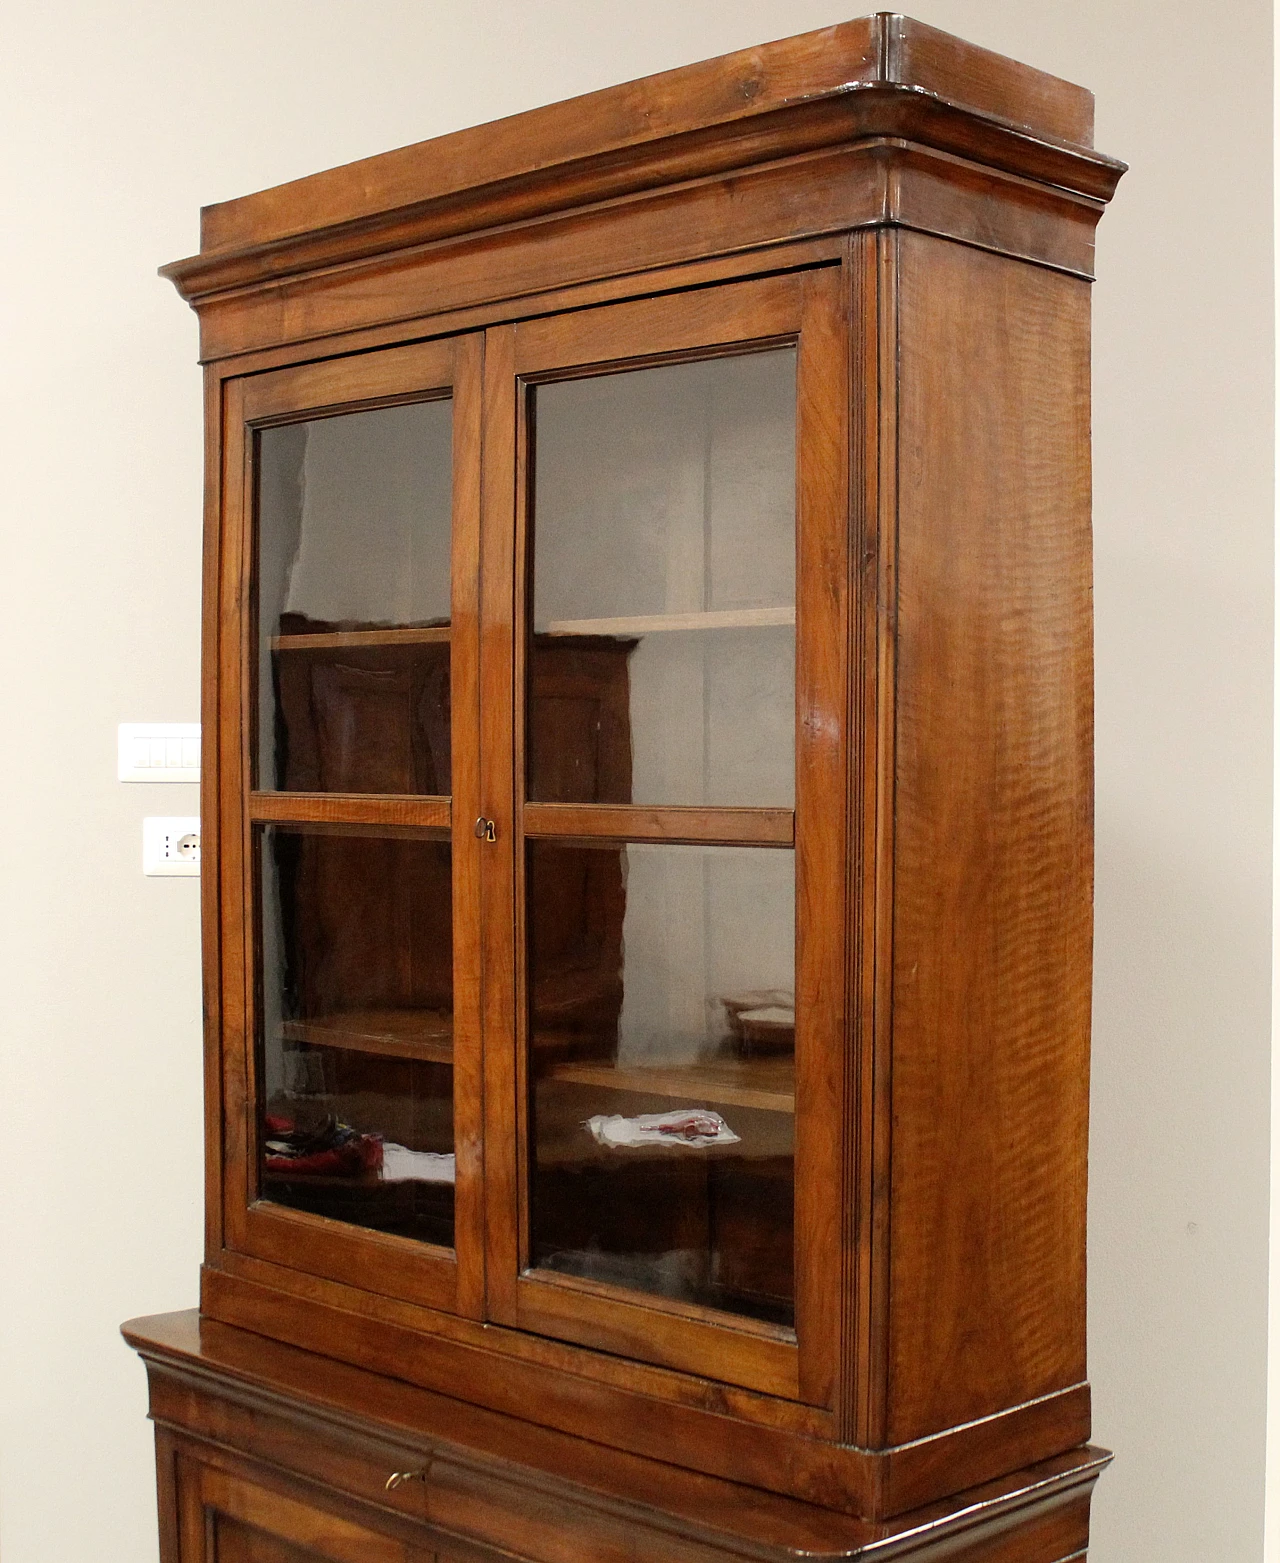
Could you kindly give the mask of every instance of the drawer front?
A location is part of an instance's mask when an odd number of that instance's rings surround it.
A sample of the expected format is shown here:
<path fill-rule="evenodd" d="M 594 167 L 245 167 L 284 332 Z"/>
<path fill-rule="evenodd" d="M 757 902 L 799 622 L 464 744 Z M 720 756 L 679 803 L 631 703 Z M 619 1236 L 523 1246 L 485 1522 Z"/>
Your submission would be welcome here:
<path fill-rule="evenodd" d="M 831 1516 L 838 1529 L 820 1539 L 801 1522 L 798 1533 L 770 1522 L 768 1535 L 718 1538 L 693 1519 L 605 1498 L 509 1460 L 478 1460 L 452 1445 L 383 1437 L 360 1426 L 342 1426 L 303 1403 L 267 1402 L 235 1390 L 221 1395 L 181 1377 L 153 1374 L 163 1563 L 539 1563 L 721 1563 L 744 1557 L 854 1559 L 868 1549 L 891 1563 L 1077 1563 L 1087 1548 L 1090 1483 L 1045 1491 L 1031 1502 L 997 1509 L 977 1525 L 961 1506 L 956 1523 L 870 1532 L 864 1523 Z M 726 1518 L 714 1502 L 702 1518 L 707 1525 Z"/>
<path fill-rule="evenodd" d="M 154 1374 L 151 1386 L 151 1414 L 159 1429 L 171 1428 L 223 1449 L 230 1449 L 281 1472 L 304 1478 L 406 1519 L 424 1521 L 427 1517 L 425 1496 L 430 1447 L 387 1439 L 348 1428 L 336 1428 L 329 1420 L 306 1415 L 302 1409 L 292 1414 L 212 1393 L 181 1379 Z"/>
<path fill-rule="evenodd" d="M 163 1488 L 166 1458 L 208 1472 L 201 1482 L 251 1481 L 270 1491 L 299 1494 L 291 1500 L 305 1505 L 309 1494 L 319 1494 L 339 1512 L 344 1504 L 361 1525 L 384 1525 L 420 1550 L 401 1553 L 373 1550 L 359 1556 L 359 1563 L 438 1558 L 438 1563 L 481 1563 L 489 1558 L 525 1559 L 537 1563 L 721 1563 L 725 1553 L 705 1541 L 639 1522 L 635 1514 L 581 1500 L 537 1473 L 491 1467 L 460 1459 L 454 1450 L 379 1437 L 316 1415 L 306 1407 L 264 1406 L 259 1400 L 215 1393 L 182 1377 L 152 1372 L 151 1402 Z M 253 1525 L 236 1509 L 215 1503 L 222 1524 Z M 308 1544 L 305 1530 L 295 1527 L 296 1537 L 282 1533 L 272 1538 L 290 1545 Z M 176 1553 L 173 1563 L 205 1562 L 202 1553 Z M 251 1544 L 230 1529 L 227 1549 Z M 345 1553 L 318 1551 L 317 1556 L 345 1563 Z"/>
<path fill-rule="evenodd" d="M 207 1513 L 208 1563 L 316 1563 L 319 1558 L 331 1558 L 334 1554 L 328 1551 L 317 1552 L 311 1545 L 303 1547 L 284 1540 L 270 1531 L 232 1519 L 224 1513 L 214 1510 Z"/>
<path fill-rule="evenodd" d="M 296 1495 L 179 1454 L 176 1475 L 179 1546 L 176 1557 L 182 1563 L 439 1563 L 435 1549 L 406 1537 L 374 1529 L 338 1507 L 322 1506 Z"/>
<path fill-rule="evenodd" d="M 723 1563 L 724 1553 L 689 1537 L 635 1523 L 622 1515 L 585 1507 L 534 1482 L 500 1481 L 447 1459 L 429 1461 L 423 1473 L 387 1492 L 384 1485 L 389 1462 L 355 1438 L 355 1448 L 343 1448 L 338 1441 L 294 1433 L 298 1443 L 272 1442 L 272 1418 L 257 1417 L 252 1456 L 157 1430 L 162 1518 L 167 1509 L 175 1515 L 172 1551 L 162 1550 L 162 1563 L 443 1563 L 677 1563 Z M 286 1458 L 298 1477 L 280 1467 Z"/>

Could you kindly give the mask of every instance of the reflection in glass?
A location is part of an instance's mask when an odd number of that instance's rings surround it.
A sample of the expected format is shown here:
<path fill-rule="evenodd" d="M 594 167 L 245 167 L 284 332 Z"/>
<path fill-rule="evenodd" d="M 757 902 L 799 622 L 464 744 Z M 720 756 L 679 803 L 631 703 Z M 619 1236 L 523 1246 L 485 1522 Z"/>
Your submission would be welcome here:
<path fill-rule="evenodd" d="M 449 1246 L 453 1244 L 452 963 L 451 852 L 448 840 L 342 832 L 328 827 L 263 827 L 259 840 L 261 883 L 261 1185 L 263 1198 L 335 1219 Z"/>
<path fill-rule="evenodd" d="M 790 850 L 649 845 L 594 846 L 541 839 L 528 845 L 528 923 L 532 1121 L 531 1235 L 534 1263 L 543 1268 L 786 1325 L 794 1324 L 794 855 Z"/>
<path fill-rule="evenodd" d="M 258 786 L 285 790 L 449 794 L 449 667 L 452 403 L 439 398 L 264 429 L 257 435 L 259 678 Z"/>
<path fill-rule="evenodd" d="M 534 389 L 534 629 L 530 668 L 530 797 L 540 801 L 791 806 L 794 798 L 795 554 L 795 351 L 789 348 L 541 385 Z"/>

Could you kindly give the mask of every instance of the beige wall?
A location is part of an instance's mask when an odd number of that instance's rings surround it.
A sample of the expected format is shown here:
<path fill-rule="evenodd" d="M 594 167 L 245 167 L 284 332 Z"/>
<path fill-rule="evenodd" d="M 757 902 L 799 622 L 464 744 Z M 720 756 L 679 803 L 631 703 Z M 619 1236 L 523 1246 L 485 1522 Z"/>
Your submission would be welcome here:
<path fill-rule="evenodd" d="M 140 816 L 194 809 L 192 790 L 125 787 L 113 781 L 116 722 L 196 715 L 200 440 L 194 321 L 152 268 L 195 247 L 198 204 L 611 82 L 840 19 L 852 9 L 822 0 L 539 0 L 221 0 L 220 4 L 48 0 L 7 9 L 0 75 L 0 141 L 7 164 L 3 266 L 4 742 L 0 1061 L 0 1552 L 7 1563 L 137 1563 L 155 1554 L 143 1373 L 115 1336 L 122 1317 L 194 1303 L 200 1242 L 199 1005 L 195 885 L 141 878 Z M 1095 1563 L 1232 1563 L 1261 1556 L 1266 1280 L 1270 865 L 1271 531 L 1270 12 L 1261 0 L 1206 6 L 1145 0 L 1081 0 L 1069 8 L 1009 0 L 917 0 L 916 15 L 1094 88 L 1101 146 L 1134 164 L 1101 231 L 1097 290 L 1098 966 L 1091 1242 L 1091 1342 L 1097 1437 L 1119 1451 L 1097 1503 Z"/>

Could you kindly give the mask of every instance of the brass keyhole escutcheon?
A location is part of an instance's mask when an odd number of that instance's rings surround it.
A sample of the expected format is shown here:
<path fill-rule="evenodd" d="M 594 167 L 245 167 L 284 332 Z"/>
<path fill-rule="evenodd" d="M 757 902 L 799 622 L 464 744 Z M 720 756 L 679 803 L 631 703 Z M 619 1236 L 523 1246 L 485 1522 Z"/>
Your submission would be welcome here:
<path fill-rule="evenodd" d="M 481 816 L 476 821 L 474 829 L 475 836 L 479 839 L 489 842 L 494 842 L 497 836 L 496 823 L 491 819 Z"/>

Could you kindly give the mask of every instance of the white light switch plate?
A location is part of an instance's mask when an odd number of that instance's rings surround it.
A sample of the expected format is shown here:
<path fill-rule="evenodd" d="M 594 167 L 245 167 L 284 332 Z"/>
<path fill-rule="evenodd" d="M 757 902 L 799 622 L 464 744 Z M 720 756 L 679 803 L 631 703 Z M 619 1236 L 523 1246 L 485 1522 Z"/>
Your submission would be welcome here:
<path fill-rule="evenodd" d="M 200 870 L 200 821 L 198 817 L 148 817 L 143 819 L 143 870 L 145 875 L 155 877 L 198 877 Z"/>
<path fill-rule="evenodd" d="M 151 782 L 200 782 L 200 723 L 120 723 L 118 730 L 118 779 L 122 781 Z"/>

